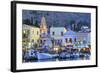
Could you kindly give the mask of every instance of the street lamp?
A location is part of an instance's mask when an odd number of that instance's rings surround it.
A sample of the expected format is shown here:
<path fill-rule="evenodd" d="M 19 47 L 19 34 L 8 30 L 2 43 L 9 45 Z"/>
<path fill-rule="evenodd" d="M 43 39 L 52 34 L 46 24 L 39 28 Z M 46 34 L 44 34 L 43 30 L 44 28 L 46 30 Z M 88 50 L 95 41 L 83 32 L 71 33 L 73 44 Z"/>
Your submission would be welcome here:
<path fill-rule="evenodd" d="M 57 54 L 59 50 L 59 47 L 54 47 L 54 50 Z"/>

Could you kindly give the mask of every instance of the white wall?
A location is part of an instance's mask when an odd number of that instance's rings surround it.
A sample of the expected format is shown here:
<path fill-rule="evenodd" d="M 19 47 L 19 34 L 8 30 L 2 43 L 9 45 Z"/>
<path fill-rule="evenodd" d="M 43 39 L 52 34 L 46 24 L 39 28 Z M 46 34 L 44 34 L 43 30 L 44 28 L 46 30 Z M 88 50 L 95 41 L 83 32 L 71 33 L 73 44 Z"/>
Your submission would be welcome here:
<path fill-rule="evenodd" d="M 0 73 L 11 73 L 10 70 L 10 1 L 12 0 L 0 0 Z M 86 68 L 82 69 L 84 68 L 78 69 L 74 69 L 60 70 L 45 71 L 44 71 L 40 72 L 42 71 L 34 72 L 35 73 L 53 73 L 51 72 L 56 73 L 93 73 L 91 72 L 99 73 L 100 71 L 100 67 L 96 68 Z M 78 4 L 82 3 L 80 4 L 94 5 L 98 5 L 100 8 L 100 0 L 32 0 L 35 1 L 40 1 L 40 2 L 44 1 L 48 2 L 63 3 L 69 3 L 74 4 Z M 98 37 L 100 38 L 100 34 L 99 32 Z M 100 58 L 99 58 L 99 66 L 100 64 Z M 99 24 L 98 27 L 100 27 L 100 26 Z M 99 52 L 100 52 L 100 50 L 100 49 L 99 50 L 98 48 Z M 99 14 L 100 12 L 100 11 L 99 9 Z M 99 45 L 99 49 L 100 47 L 100 45 Z M 100 16 L 100 14 L 99 15 L 97 16 Z M 98 42 L 99 43 L 100 43 L 100 41 Z M 100 32 L 100 28 L 99 29 Z M 100 39 L 98 39 L 99 41 Z M 100 57 L 100 55 L 100 53 L 99 54 Z M 32 71 L 31 73 L 33 73 Z M 100 17 L 99 18 L 100 20 Z"/>
<path fill-rule="evenodd" d="M 63 27 L 51 27 L 50 30 L 50 36 L 54 38 L 55 39 L 62 39 L 61 31 L 62 33 L 63 31 L 63 35 L 66 31 L 64 30 L 67 30 Z M 54 31 L 54 36 L 53 34 Z"/>

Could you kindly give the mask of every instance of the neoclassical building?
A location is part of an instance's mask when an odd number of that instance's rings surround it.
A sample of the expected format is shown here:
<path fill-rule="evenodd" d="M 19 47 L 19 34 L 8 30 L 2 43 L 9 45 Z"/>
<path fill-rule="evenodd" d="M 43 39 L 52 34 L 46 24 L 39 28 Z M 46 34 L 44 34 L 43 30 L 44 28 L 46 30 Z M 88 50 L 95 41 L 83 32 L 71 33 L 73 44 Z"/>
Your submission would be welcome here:
<path fill-rule="evenodd" d="M 23 26 L 23 32 L 22 30 L 23 36 L 23 44 L 28 42 L 33 44 L 36 43 L 40 45 L 40 46 L 44 46 L 45 45 L 51 47 L 51 48 L 55 46 L 66 46 L 64 47 L 69 46 L 71 45 L 73 49 L 74 48 L 78 48 L 74 46 L 77 44 L 80 45 L 77 47 L 85 47 L 89 44 L 90 44 L 91 37 L 90 36 L 90 29 L 87 33 L 87 30 L 86 32 L 80 31 L 82 32 L 76 32 L 69 29 L 68 31 L 65 27 L 51 27 L 48 29 L 47 27 L 46 18 L 43 16 L 41 20 L 40 27 L 39 29 L 39 27 L 31 26 L 24 24 L 23 24 L 22 28 Z M 47 32 L 50 31 L 50 33 Z"/>
<path fill-rule="evenodd" d="M 63 37 L 65 32 L 67 32 L 67 30 L 63 27 L 51 27 L 50 30 L 50 37 L 54 39 L 55 43 L 55 45 L 62 45 L 63 38 L 61 37 Z"/>
<path fill-rule="evenodd" d="M 63 37 L 63 42 L 61 43 L 65 46 L 66 46 L 72 45 L 73 48 L 81 48 L 88 47 L 89 44 L 90 46 L 90 42 L 91 38 L 90 40 L 91 36 L 90 38 L 90 32 L 75 32 L 71 30 L 70 30 L 66 32 Z M 79 46 L 74 46 L 77 44 Z"/>
<path fill-rule="evenodd" d="M 34 43 L 38 43 L 40 39 L 40 28 L 36 27 L 33 27 L 30 34 L 31 36 L 31 41 L 34 45 Z"/>
<path fill-rule="evenodd" d="M 76 40 L 77 36 L 76 32 L 72 31 L 73 30 L 68 30 L 68 31 L 64 33 L 63 40 L 62 44 L 63 42 L 63 46 L 71 45 L 75 44 L 75 43 L 77 39 Z"/>
<path fill-rule="evenodd" d="M 40 28 L 37 27 L 24 24 L 23 23 L 22 30 L 22 35 L 23 39 L 22 37 L 23 45 L 24 46 L 25 45 L 30 46 L 35 43 L 38 43 L 40 38 Z"/>

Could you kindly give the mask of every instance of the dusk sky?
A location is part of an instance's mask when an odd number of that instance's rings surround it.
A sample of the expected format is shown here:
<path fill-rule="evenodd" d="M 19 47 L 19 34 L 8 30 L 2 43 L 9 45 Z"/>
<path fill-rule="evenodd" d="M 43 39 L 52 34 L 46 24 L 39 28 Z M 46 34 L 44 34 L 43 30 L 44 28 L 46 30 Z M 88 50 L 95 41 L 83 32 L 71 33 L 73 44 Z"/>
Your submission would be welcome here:
<path fill-rule="evenodd" d="M 27 10 L 23 10 L 22 13 L 22 19 L 25 20 L 27 19 L 31 21 L 29 22 L 32 22 L 32 25 L 34 25 L 36 20 L 38 24 L 40 24 L 41 18 L 44 16 L 46 18 L 46 22 L 48 26 L 54 26 L 58 27 L 56 26 L 61 27 L 62 25 L 62 27 L 71 25 L 71 22 L 75 21 L 74 22 L 75 24 L 80 25 L 85 25 L 89 27 L 90 29 L 91 25 L 90 27 L 91 23 L 91 14 L 89 13 L 82 13 L 68 12 L 61 12 L 47 11 L 41 11 Z M 80 28 L 79 26 L 78 28 Z"/>

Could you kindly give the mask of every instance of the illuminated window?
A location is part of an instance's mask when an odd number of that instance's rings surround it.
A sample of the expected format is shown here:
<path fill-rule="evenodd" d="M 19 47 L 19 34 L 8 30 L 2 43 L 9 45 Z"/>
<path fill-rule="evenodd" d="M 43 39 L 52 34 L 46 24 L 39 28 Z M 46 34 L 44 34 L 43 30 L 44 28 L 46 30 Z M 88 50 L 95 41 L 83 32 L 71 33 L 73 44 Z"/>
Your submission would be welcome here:
<path fill-rule="evenodd" d="M 22 36 L 24 37 L 22 38 L 28 38 L 30 31 L 28 30 L 23 30 Z"/>

